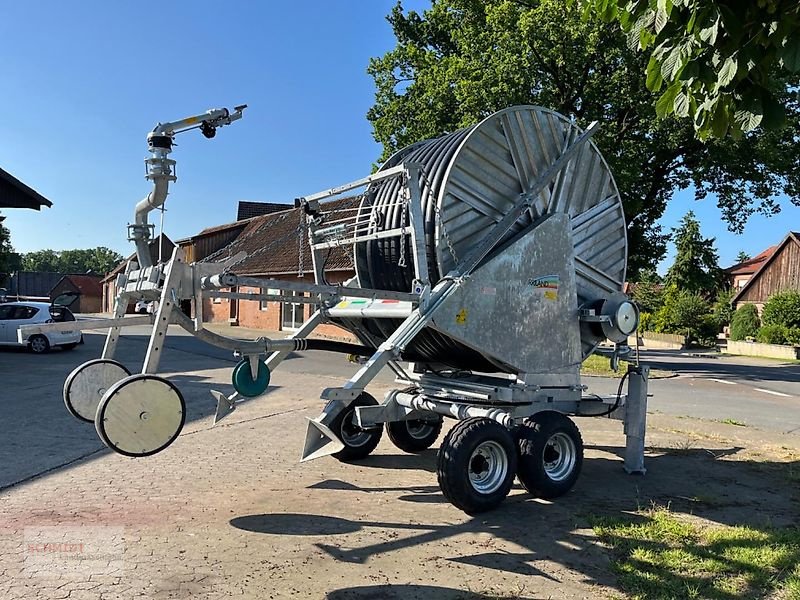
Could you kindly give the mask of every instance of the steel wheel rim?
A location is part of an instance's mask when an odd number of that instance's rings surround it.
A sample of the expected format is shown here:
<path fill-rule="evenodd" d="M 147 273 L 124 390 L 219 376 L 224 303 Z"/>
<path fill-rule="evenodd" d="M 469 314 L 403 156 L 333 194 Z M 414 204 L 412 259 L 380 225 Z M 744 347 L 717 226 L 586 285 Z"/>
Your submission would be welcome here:
<path fill-rule="evenodd" d="M 468 472 L 470 483 L 475 490 L 482 494 L 490 494 L 498 490 L 502 485 L 508 472 L 508 457 L 504 449 L 499 443 L 489 440 L 476 447 L 471 456 L 468 465 Z"/>
<path fill-rule="evenodd" d="M 46 345 L 46 340 L 41 337 L 36 337 L 31 340 L 31 349 L 36 353 L 40 353 L 45 351 Z"/>
<path fill-rule="evenodd" d="M 575 444 L 571 437 L 566 434 L 561 432 L 556 432 L 546 442 L 542 456 L 543 458 L 543 468 L 548 477 L 553 481 L 559 482 L 568 478 L 572 472 L 576 463 L 577 457 L 577 453 Z"/>
<path fill-rule="evenodd" d="M 420 440 L 426 438 L 433 431 L 434 425 L 428 421 L 421 419 L 417 419 L 413 420 L 409 420 L 405 421 L 407 430 L 409 434 L 412 438 Z"/>
<path fill-rule="evenodd" d="M 345 415 L 340 430 L 341 439 L 348 447 L 359 447 L 364 445 L 369 442 L 371 436 L 370 432 L 359 427 L 355 421 L 356 418 L 355 411 L 351 411 L 350 414 Z"/>

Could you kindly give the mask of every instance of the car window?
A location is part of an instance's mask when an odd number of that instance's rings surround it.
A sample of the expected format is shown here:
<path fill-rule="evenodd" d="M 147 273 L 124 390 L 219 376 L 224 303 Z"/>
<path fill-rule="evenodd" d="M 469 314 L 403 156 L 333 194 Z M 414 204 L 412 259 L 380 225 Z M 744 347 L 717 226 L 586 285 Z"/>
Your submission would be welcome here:
<path fill-rule="evenodd" d="M 15 306 L 4 305 L 6 306 L 0 306 L 0 320 L 7 320 L 11 318 L 11 314 Z"/>
<path fill-rule="evenodd" d="M 0 318 L 10 319 L 15 321 L 29 319 L 39 312 L 39 309 L 32 306 L 20 306 L 19 305 L 6 307 L 9 309 L 7 316 L 4 317 L 0 316 Z"/>
<path fill-rule="evenodd" d="M 9 318 L 15 320 L 26 320 L 31 318 L 39 312 L 38 308 L 27 306 L 15 306 L 14 310 Z"/>

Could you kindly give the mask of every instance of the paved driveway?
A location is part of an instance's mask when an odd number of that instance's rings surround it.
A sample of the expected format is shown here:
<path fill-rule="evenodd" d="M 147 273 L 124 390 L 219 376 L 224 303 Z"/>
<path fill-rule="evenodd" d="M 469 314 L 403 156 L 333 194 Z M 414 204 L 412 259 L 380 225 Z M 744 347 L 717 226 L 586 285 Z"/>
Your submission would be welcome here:
<path fill-rule="evenodd" d="M 472 519 L 445 502 L 436 483 L 434 450 L 418 456 L 401 454 L 385 438 L 372 456 L 358 465 L 344 465 L 330 458 L 298 464 L 306 416 L 317 415 L 320 388 L 338 384 L 353 365 L 316 353 L 290 360 L 275 373 L 271 393 L 241 405 L 221 426 L 210 427 L 214 406 L 208 389 L 228 389 L 232 359 L 189 338 L 171 337 L 164 358 L 165 371 L 187 397 L 189 419 L 183 433 L 169 449 L 148 459 L 130 459 L 106 451 L 98 441 L 91 425 L 77 422 L 63 409 L 60 387 L 71 367 L 98 355 L 102 337 L 88 334 L 86 344 L 72 351 L 39 356 L 9 351 L 0 352 L 4 429 L 0 463 L 0 598 L 149 598 L 459 598 L 602 598 L 614 593 L 617 585 L 605 553 L 586 524 L 588 514 L 622 514 L 655 502 L 720 523 L 792 523 L 796 517 L 796 500 L 773 479 L 772 470 L 750 468 L 748 447 L 754 443 L 762 462 L 785 461 L 749 437 L 753 429 L 651 414 L 647 477 L 625 476 L 619 455 L 623 439 L 620 423 L 604 419 L 581 419 L 579 423 L 587 446 L 584 470 L 573 492 L 553 503 L 534 500 L 517 486 L 501 509 Z M 144 354 L 144 338 L 126 340 L 119 353 L 134 370 Z M 772 443 L 790 448 L 798 436 L 770 433 Z M 384 378 L 371 389 L 379 398 L 388 385 Z M 713 505 L 698 505 L 692 497 L 714 497 Z M 684 385 L 677 378 L 658 385 Z M 689 437 L 700 427 L 706 437 Z M 652 404 L 670 402 L 658 395 Z M 614 385 L 596 379 L 592 385 Z"/>

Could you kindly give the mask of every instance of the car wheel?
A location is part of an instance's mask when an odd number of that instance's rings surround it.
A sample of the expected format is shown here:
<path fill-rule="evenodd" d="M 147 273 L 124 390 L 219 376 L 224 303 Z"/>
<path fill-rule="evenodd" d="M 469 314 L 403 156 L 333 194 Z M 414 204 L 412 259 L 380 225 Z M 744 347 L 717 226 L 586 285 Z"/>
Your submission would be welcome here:
<path fill-rule="evenodd" d="M 42 335 L 34 335 L 29 339 L 28 343 L 30 350 L 34 353 L 39 354 L 49 352 L 50 346 L 48 339 Z"/>

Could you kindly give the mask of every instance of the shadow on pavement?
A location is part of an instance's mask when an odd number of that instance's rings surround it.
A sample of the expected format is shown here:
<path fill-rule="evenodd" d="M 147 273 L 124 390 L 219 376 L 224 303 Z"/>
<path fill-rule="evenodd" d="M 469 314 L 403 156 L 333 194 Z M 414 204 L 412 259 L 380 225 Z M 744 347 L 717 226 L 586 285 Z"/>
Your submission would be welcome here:
<path fill-rule="evenodd" d="M 616 578 L 610 567 L 610 555 L 599 545 L 590 525 L 600 518 L 645 519 L 636 512 L 658 506 L 723 525 L 744 525 L 765 531 L 796 526 L 800 493 L 797 483 L 800 472 L 800 461 L 778 462 L 736 460 L 742 448 L 649 448 L 646 476 L 626 476 L 616 455 L 622 448 L 595 446 L 592 457 L 585 460 L 582 474 L 572 492 L 550 502 L 535 500 L 526 494 L 514 492 L 498 509 L 454 524 L 426 521 L 423 512 L 415 523 L 365 519 L 351 519 L 314 514 L 278 513 L 243 515 L 230 520 L 232 527 L 252 532 L 280 536 L 307 536 L 315 538 L 314 545 L 340 562 L 358 564 L 409 547 L 433 543 L 437 553 L 446 553 L 437 559 L 476 566 L 483 569 L 558 580 L 558 569 L 546 568 L 540 561 L 554 562 L 581 573 L 586 583 L 616 587 Z M 328 480 L 309 486 L 309 493 L 362 494 L 401 492 L 400 501 L 422 496 L 435 503 L 446 503 L 432 476 L 430 485 L 362 487 L 353 481 Z M 348 588 L 334 592 L 333 598 L 404 597 L 418 590 L 391 586 L 384 588 Z M 498 550 L 493 544 L 439 544 L 463 534 L 479 533 L 504 540 L 523 551 L 511 552 Z M 369 529 L 381 530 L 375 543 L 352 545 L 363 536 L 335 539 Z M 396 470 L 396 465 L 374 456 L 372 467 Z M 462 592 L 444 589 L 442 597 L 471 598 Z M 408 457 L 410 465 L 434 460 L 432 456 Z M 377 593 L 378 589 L 387 595 L 363 596 L 343 594 Z M 401 473 L 388 471 L 386 477 L 402 477 Z M 351 504 L 350 497 L 336 503 Z M 367 461 L 359 461 L 359 467 L 367 466 Z"/>
<path fill-rule="evenodd" d="M 491 593 L 485 594 L 429 585 L 403 584 L 385 584 L 359 587 L 349 587 L 329 592 L 325 597 L 328 600 L 428 600 L 433 599 L 444 600 L 546 600 L 544 596 L 529 596 L 523 592 L 512 596 L 500 596 Z"/>

